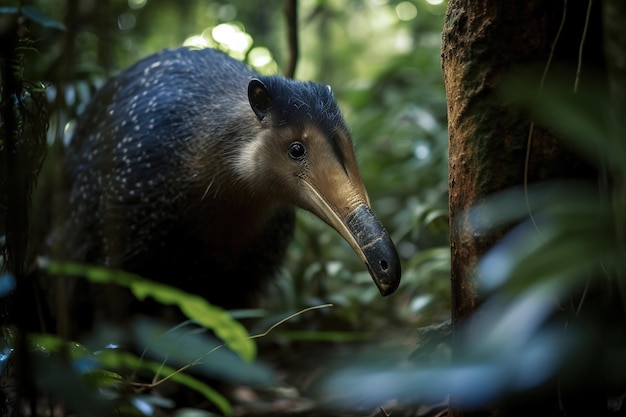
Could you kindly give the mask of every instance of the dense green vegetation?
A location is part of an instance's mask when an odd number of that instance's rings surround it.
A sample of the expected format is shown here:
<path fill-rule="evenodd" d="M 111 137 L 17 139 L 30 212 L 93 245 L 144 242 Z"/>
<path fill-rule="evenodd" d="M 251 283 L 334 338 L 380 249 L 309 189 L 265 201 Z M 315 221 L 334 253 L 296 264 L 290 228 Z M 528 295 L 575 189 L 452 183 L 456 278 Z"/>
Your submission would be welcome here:
<path fill-rule="evenodd" d="M 583 155 L 600 175 L 598 181 L 545 184 L 507 191 L 481 202 L 468 213 L 478 238 L 496 234 L 499 241 L 476 266 L 484 302 L 451 363 L 447 342 L 413 356 L 416 368 L 406 367 L 407 352 L 413 350 L 417 327 L 441 322 L 450 316 L 450 251 L 448 246 L 446 105 L 440 63 L 441 34 L 446 3 L 435 0 L 300 0 L 298 26 L 300 53 L 295 77 L 330 84 L 353 132 L 361 173 L 374 209 L 396 242 L 403 265 L 402 285 L 394 296 L 382 299 L 361 262 L 336 232 L 304 212 L 299 213 L 296 235 L 283 271 L 259 302 L 260 310 L 224 312 L 193 296 L 116 271 L 46 260 L 37 264 L 55 276 L 77 277 L 129 287 L 138 298 L 151 297 L 163 304 L 179 306 L 190 318 L 212 329 L 219 339 L 195 333 L 186 321 L 173 329 L 145 319 L 134 326 L 138 343 L 146 349 L 140 356 L 111 344 L 118 334 L 108 329 L 79 344 L 37 332 L 23 339 L 13 326 L 3 326 L 4 356 L 28 346 L 38 387 L 80 414 L 103 415 L 110 410 L 103 397 L 116 399 L 117 412 L 143 414 L 173 406 L 141 384 L 171 375 L 173 382 L 200 394 L 225 415 L 233 412 L 232 404 L 202 378 L 207 375 L 238 381 L 267 383 L 271 370 L 246 361 L 260 352 L 293 372 L 302 369 L 311 379 L 333 367 L 321 391 L 329 398 L 365 407 L 365 416 L 390 398 L 408 403 L 438 402 L 449 393 L 478 408 L 518 392 L 537 394 L 542 386 L 564 411 L 561 388 L 573 388 L 575 393 L 600 384 L 616 389 L 613 398 L 602 392 L 592 399 L 603 407 L 622 408 L 624 376 L 624 197 L 623 103 L 600 87 L 572 94 L 573 84 L 549 83 L 538 98 L 536 81 L 514 79 L 493 100 L 531 115 L 534 121 L 563 140 L 563 145 Z M 162 48 L 182 46 L 219 48 L 264 73 L 281 73 L 291 57 L 284 1 L 222 1 L 110 0 L 106 2 L 35 0 L 19 12 L 17 0 L 0 9 L 0 37 L 9 39 L 19 14 L 22 40 L 15 74 L 33 84 L 26 100 L 45 90 L 48 152 L 30 212 L 34 242 L 44 236 L 49 208 L 41 203 L 40 191 L 54 185 L 64 146 L 75 119 L 107 77 Z M 10 378 L 0 386 L 9 397 L 22 389 L 25 397 L 35 397 L 24 380 L 12 385 L 18 365 L 1 362 Z M 343 355 L 343 361 L 330 364 L 314 354 L 321 344 Z M 2 181 L 0 236 L 8 235 L 4 220 L 8 185 Z M 361 354 L 357 347 L 381 340 L 387 348 Z M 2 297 L 9 293 L 14 284 L 9 274 L 0 276 Z M 254 339 L 232 318 L 248 320 Z M 594 81 L 593 76 L 583 73 L 583 81 Z M 5 138 L 0 138 L 0 151 L 6 148 Z M 229 355 L 223 344 L 239 355 Z M 21 310 L 35 314 L 34 307 Z"/>
<path fill-rule="evenodd" d="M 271 298 L 270 309 L 277 311 L 301 308 L 322 299 L 335 303 L 340 313 L 362 329 L 372 326 L 380 314 L 385 324 L 391 316 L 403 320 L 446 315 L 448 283 L 445 102 L 439 63 L 440 33 L 445 5 L 425 2 L 342 1 L 312 2 L 302 1 L 299 9 L 300 55 L 295 78 L 311 79 L 331 85 L 352 130 L 363 177 L 375 211 L 389 230 L 398 247 L 404 265 L 403 282 L 398 294 L 389 300 L 380 299 L 360 261 L 336 233 L 304 213 L 300 213 L 296 244 L 292 246 L 283 277 Z M 111 2 L 103 16 L 97 9 L 88 10 L 74 33 L 48 30 L 43 33 L 46 48 L 40 46 L 26 67 L 28 77 L 47 83 L 52 107 L 49 140 L 59 142 L 74 118 L 106 76 L 159 49 L 183 45 L 217 47 L 267 73 L 280 73 L 288 54 L 286 28 L 281 1 L 269 2 L 261 8 L 250 2 L 186 2 L 183 6 L 172 2 Z M 63 22 L 62 7 L 43 1 L 37 7 L 52 18 Z M 73 36 L 74 55 L 67 57 L 67 36 Z M 61 88 L 66 92 L 62 98 L 58 94 Z M 58 74 L 61 69 L 69 69 L 68 73 Z"/>
<path fill-rule="evenodd" d="M 278 340 L 344 341 L 376 339 L 397 332 L 411 336 L 413 326 L 447 319 L 449 312 L 449 268 L 446 161 L 447 147 L 444 92 L 440 69 L 439 50 L 445 3 L 435 0 L 395 1 L 299 1 L 300 52 L 295 78 L 330 84 L 353 133 L 361 171 L 373 208 L 396 242 L 403 265 L 403 282 L 395 296 L 382 300 L 360 260 L 336 232 L 304 212 L 299 213 L 297 232 L 284 269 L 261 302 L 262 312 L 233 312 L 234 317 L 262 316 L 256 328 L 264 331 L 281 318 L 307 307 L 333 303 L 334 308 L 301 314 L 275 331 Z M 164 48 L 182 46 L 219 48 L 263 73 L 281 73 L 290 57 L 283 1 L 252 2 L 246 1 L 202 1 L 114 0 L 107 2 L 65 2 L 38 0 L 19 10 L 25 4 L 15 1 L 0 10 L 3 24 L 10 28 L 19 14 L 28 29 L 21 70 L 23 78 L 45 86 L 49 117 L 48 154 L 34 194 L 31 215 L 34 240 L 41 239 L 49 228 L 45 221 L 49 207 L 41 204 L 40 190 L 54 186 L 64 147 L 76 118 L 99 86 L 110 76 L 145 56 Z M 151 296 L 164 303 L 198 304 L 192 297 L 172 300 L 167 291 L 159 287 L 151 288 L 137 277 L 53 262 L 41 264 L 54 274 L 81 275 L 98 282 L 103 280 L 132 288 L 137 296 Z M 107 372 L 121 365 L 154 376 L 160 366 L 121 355 L 112 359 L 102 355 L 85 370 L 100 387 L 112 387 L 120 381 L 120 374 Z M 100 405 L 100 401 L 90 395 L 77 402 L 68 400 L 84 390 L 68 369 L 46 363 L 36 370 L 40 375 L 54 374 L 68 383 L 61 389 L 43 382 L 43 386 L 78 410 L 90 412 L 89 399 Z M 203 307 L 189 309 L 191 318 L 204 318 L 217 333 L 229 333 L 227 325 Z M 201 393 L 227 412 L 229 408 L 218 395 L 198 381 L 182 381 L 182 374 L 177 381 Z M 50 352 L 64 351 L 58 339 L 32 336 L 36 350 Z M 70 349 L 76 361 L 95 361 L 91 346 Z M 250 342 L 223 340 L 236 351 L 250 352 Z M 17 343 L 12 330 L 5 335 L 9 344 Z M 167 341 L 154 349 L 167 351 Z M 156 331 L 152 324 L 146 324 L 146 332 Z"/>

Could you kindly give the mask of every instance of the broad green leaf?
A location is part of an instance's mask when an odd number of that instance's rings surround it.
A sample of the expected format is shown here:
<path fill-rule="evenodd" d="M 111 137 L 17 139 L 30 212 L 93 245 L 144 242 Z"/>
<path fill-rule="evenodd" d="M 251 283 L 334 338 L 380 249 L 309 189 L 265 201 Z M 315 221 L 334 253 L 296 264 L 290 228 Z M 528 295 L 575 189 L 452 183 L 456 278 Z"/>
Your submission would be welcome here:
<path fill-rule="evenodd" d="M 226 311 L 219 307 L 210 304 L 202 297 L 184 292 L 176 288 L 163 284 L 154 282 L 134 274 L 123 271 L 109 269 L 104 267 L 87 265 L 77 263 L 50 261 L 48 267 L 49 273 L 57 275 L 67 275 L 85 277 L 95 283 L 113 283 L 130 289 L 137 298 L 141 300 L 150 297 L 165 305 L 175 305 L 187 316 L 199 324 L 215 332 L 216 336 L 223 340 L 226 346 L 241 356 L 243 360 L 251 361 L 256 353 L 256 346 L 254 342 L 249 336 L 244 326 L 232 319 Z"/>
<path fill-rule="evenodd" d="M 102 369 L 97 369 L 93 371 L 88 372 L 83 375 L 84 380 L 91 386 L 99 388 L 109 388 L 115 386 L 124 382 L 123 377 L 117 373 L 108 370 Z"/>

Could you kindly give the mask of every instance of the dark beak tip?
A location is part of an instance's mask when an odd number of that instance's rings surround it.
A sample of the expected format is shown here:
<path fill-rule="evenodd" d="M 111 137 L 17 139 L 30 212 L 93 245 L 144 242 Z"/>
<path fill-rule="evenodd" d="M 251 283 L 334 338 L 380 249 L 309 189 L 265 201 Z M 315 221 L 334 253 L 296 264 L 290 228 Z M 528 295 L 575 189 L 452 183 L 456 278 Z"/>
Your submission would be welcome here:
<path fill-rule="evenodd" d="M 397 287 L 395 288 L 383 286 L 378 286 L 381 296 L 386 297 L 394 293 L 397 288 Z"/>
<path fill-rule="evenodd" d="M 395 292 L 399 286 L 401 279 L 401 273 L 400 262 L 396 255 L 396 258 L 393 263 L 385 262 L 386 268 L 379 270 L 380 271 L 374 270 L 369 264 L 368 267 L 369 271 L 382 297 L 389 296 Z"/>
<path fill-rule="evenodd" d="M 390 277 L 386 277 L 383 279 L 375 280 L 380 293 L 383 297 L 387 297 L 395 292 L 399 286 L 400 282 L 400 276 L 398 273 L 396 276 Z"/>
<path fill-rule="evenodd" d="M 390 295 L 394 293 L 398 289 L 400 281 L 398 278 L 396 282 L 381 289 L 381 295 L 385 297 Z"/>

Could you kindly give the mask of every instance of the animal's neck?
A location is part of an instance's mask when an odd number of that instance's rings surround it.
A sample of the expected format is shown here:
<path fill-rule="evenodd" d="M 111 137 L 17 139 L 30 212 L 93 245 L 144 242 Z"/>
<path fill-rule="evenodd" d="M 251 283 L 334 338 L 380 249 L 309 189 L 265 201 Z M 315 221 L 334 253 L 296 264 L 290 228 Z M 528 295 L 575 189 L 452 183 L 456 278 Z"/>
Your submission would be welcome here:
<path fill-rule="evenodd" d="M 265 233 L 268 226 L 278 213 L 285 211 L 286 207 L 283 203 L 278 203 L 263 192 L 263 188 L 249 182 L 256 178 L 243 178 L 236 168 L 237 158 L 243 146 L 258 134 L 258 127 L 245 119 L 254 116 L 249 109 L 249 103 L 240 104 L 246 107 L 245 111 L 240 108 L 234 109 L 230 118 L 223 121 L 219 131 L 207 131 L 208 135 L 215 134 L 203 139 L 197 138 L 189 143 L 186 152 L 184 168 L 185 188 L 188 201 L 184 204 L 190 211 L 189 215 L 184 217 L 191 220 L 189 231 L 210 246 L 234 252 L 239 251 L 248 246 Z M 245 129 L 241 126 L 250 126 Z"/>
<path fill-rule="evenodd" d="M 230 263 L 244 262 L 248 253 L 254 252 L 253 248 L 263 247 L 267 236 L 272 234 L 271 228 L 276 227 L 277 219 L 283 217 L 286 212 L 294 212 L 292 207 L 263 204 L 258 201 L 249 201 L 246 203 L 220 200 L 210 202 L 210 204 L 196 206 L 190 218 L 195 220 L 192 224 L 186 225 L 187 230 L 196 238 L 203 242 L 209 256 L 217 262 L 223 264 L 224 269 L 236 269 L 238 265 Z"/>
<path fill-rule="evenodd" d="M 188 207 L 190 212 L 185 218 L 192 219 L 192 224 L 188 225 L 190 232 L 211 246 L 218 246 L 235 252 L 249 245 L 263 234 L 273 218 L 279 213 L 287 209 L 285 204 L 277 203 L 253 192 L 240 182 L 230 180 L 230 176 L 218 175 L 209 182 L 202 181 L 194 185 L 189 191 L 190 202 Z"/>

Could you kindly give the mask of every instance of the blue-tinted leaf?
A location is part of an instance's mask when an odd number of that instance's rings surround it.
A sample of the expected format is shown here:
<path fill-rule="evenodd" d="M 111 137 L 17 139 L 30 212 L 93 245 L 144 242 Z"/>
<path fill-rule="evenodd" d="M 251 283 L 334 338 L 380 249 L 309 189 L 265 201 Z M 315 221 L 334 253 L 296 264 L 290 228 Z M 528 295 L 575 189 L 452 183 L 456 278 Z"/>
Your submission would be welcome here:
<path fill-rule="evenodd" d="M 17 14 L 18 12 L 18 8 L 16 7 L 7 6 L 5 7 L 0 7 L 0 14 Z"/>
<path fill-rule="evenodd" d="M 45 14 L 36 8 L 31 6 L 25 6 L 21 8 L 21 10 L 24 16 L 25 16 L 32 21 L 46 28 L 55 29 L 65 31 L 66 29 L 65 25 L 58 21 Z"/>
<path fill-rule="evenodd" d="M 109 416 L 113 411 L 113 403 L 100 395 L 97 390 L 86 384 L 84 378 L 74 371 L 72 363 L 68 363 L 58 360 L 57 355 L 36 354 L 33 362 L 35 370 L 37 368 L 36 379 L 37 385 L 41 391 L 51 393 L 55 398 L 60 400 L 70 409 L 81 415 L 102 416 Z"/>
<path fill-rule="evenodd" d="M 160 360 L 169 365 L 181 367 L 186 365 L 193 364 L 193 371 L 212 378 L 247 385 L 266 385 L 272 382 L 273 375 L 267 368 L 255 362 L 245 361 L 230 350 L 222 347 L 223 342 L 195 326 L 180 325 L 173 329 L 166 328 L 162 325 L 147 318 L 135 320 L 132 328 L 138 346 L 146 346 L 145 355 Z"/>
<path fill-rule="evenodd" d="M 8 327 L 4 327 L 1 329 L 2 335 L 0 341 L 0 375 L 4 370 L 14 350 L 15 340 L 15 334 L 14 330 Z"/>
<path fill-rule="evenodd" d="M 16 281 L 12 274 L 5 274 L 0 276 L 0 297 L 4 297 L 10 293 L 14 290 L 16 285 Z"/>

